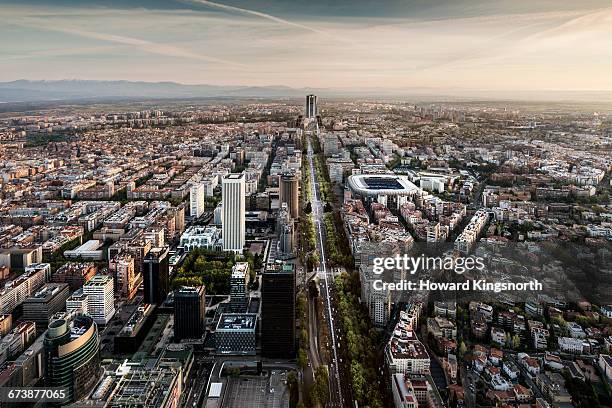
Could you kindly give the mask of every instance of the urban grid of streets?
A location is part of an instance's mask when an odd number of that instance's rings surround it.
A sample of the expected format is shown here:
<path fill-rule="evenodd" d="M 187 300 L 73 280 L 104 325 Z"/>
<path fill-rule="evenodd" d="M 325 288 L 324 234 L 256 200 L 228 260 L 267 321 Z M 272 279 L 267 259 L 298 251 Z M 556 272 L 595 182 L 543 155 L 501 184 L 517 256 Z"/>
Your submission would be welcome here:
<path fill-rule="evenodd" d="M 39 115 L 12 114 L 0 120 L 4 161 L 0 236 L 5 263 L 41 252 L 42 261 L 22 272 L 17 264 L 1 268 L 5 281 L 3 300 L 23 289 L 31 298 L 40 287 L 82 280 L 58 302 L 65 309 L 76 307 L 84 281 L 98 274 L 107 279 L 122 279 L 123 285 L 107 285 L 105 309 L 110 317 L 99 317 L 101 365 L 110 375 L 91 386 L 88 403 L 106 387 L 114 392 L 106 396 L 120 407 L 133 385 L 164 384 L 178 374 L 172 367 L 158 365 L 163 353 L 195 353 L 178 405 L 244 408 L 248 392 L 257 392 L 248 407 L 280 406 L 298 400 L 313 408 L 319 391 L 314 370 L 323 366 L 327 371 L 329 408 L 390 402 L 401 391 L 396 385 L 428 387 L 431 397 L 457 408 L 487 405 L 520 393 L 521 399 L 546 408 L 545 399 L 599 400 L 608 405 L 612 368 L 612 308 L 609 263 L 612 212 L 609 151 L 612 122 L 610 114 L 518 105 L 494 104 L 421 104 L 326 100 L 324 114 L 297 120 L 305 110 L 301 101 L 224 103 L 185 107 L 182 102 L 133 113 L 123 104 L 64 108 Z M 254 281 L 244 287 L 256 313 L 266 299 L 262 284 L 267 268 L 291 264 L 303 279 L 298 298 L 316 281 L 319 296 L 307 296 L 308 344 L 302 344 L 305 316 L 299 315 L 299 356 L 269 357 L 253 328 L 251 348 L 219 340 L 215 318 L 230 310 L 232 261 L 221 250 L 223 176 L 241 173 L 249 187 L 246 255 L 263 254 L 252 270 Z M 535 277 L 546 280 L 546 293 L 519 293 L 518 301 L 508 293 L 476 293 L 474 299 L 411 296 L 394 302 L 368 290 L 369 271 L 363 259 L 397 254 L 404 244 L 424 245 L 433 242 L 446 245 L 452 252 L 485 255 L 490 280 Z M 169 279 L 184 286 L 206 286 L 206 324 L 198 338 L 177 340 L 177 321 L 172 304 L 160 299 L 159 313 L 140 326 L 129 322 L 145 302 L 142 275 L 135 273 L 135 257 L 156 241 L 156 249 L 168 248 Z M 10 378 L 11 363 L 42 353 L 42 334 L 20 343 L 20 330 L 34 332 L 32 300 L 22 298 L 19 305 L 30 315 L 16 317 L 0 340 L 3 378 Z M 307 179 L 312 230 L 271 202 L 280 202 L 280 176 L 285 169 Z M 310 238 L 305 249 L 295 244 L 284 251 L 279 222 Z M 114 340 L 140 327 L 145 327 L 134 351 Z M 346 236 L 341 244 L 325 222 L 338 213 Z M 344 192 L 341 207 L 327 214 L 330 188 Z M 338 275 L 356 284 L 339 292 L 335 282 Z M 298 386 L 289 392 L 290 375 L 298 378 Z M 214 250 L 196 247 L 209 239 Z M 556 396 L 544 385 L 555 380 Z M 134 267 L 116 271 L 118 261 Z M 401 191 L 401 199 L 380 191 Z M 221 397 L 209 396 L 213 389 L 222 389 Z M 191 187 L 206 186 L 208 195 Z M 236 347 L 224 354 L 220 346 Z"/>
<path fill-rule="evenodd" d="M 307 158 L 310 171 L 312 195 L 312 215 L 316 230 L 316 236 L 317 248 L 320 255 L 318 270 L 318 276 L 322 277 L 321 283 L 321 287 L 324 293 L 324 302 L 330 334 L 333 359 L 330 363 L 332 371 L 329 376 L 331 401 L 334 407 L 343 407 L 344 403 L 338 366 L 339 362 L 337 348 L 338 347 L 332 313 L 332 301 L 329 288 L 328 273 L 333 280 L 333 272 L 328 272 L 327 262 L 325 254 L 325 231 L 322 227 L 323 217 L 322 203 L 319 199 L 319 186 L 313 160 L 314 153 L 311 140 L 308 136 Z M 321 360 L 318 355 L 318 348 L 314 348 L 317 358 L 317 362 Z M 316 123 L 316 136 L 319 137 L 319 127 Z M 315 313 L 310 315 L 314 317 Z"/>

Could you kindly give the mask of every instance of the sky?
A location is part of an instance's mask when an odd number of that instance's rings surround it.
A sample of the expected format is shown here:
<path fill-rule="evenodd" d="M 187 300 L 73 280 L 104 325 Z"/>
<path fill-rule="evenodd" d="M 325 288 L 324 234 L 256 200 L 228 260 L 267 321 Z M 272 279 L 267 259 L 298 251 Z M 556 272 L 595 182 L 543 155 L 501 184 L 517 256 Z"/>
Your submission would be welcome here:
<path fill-rule="evenodd" d="M 379 88 L 392 89 L 426 88 L 455 90 L 568 91 L 612 91 L 612 0 L 337 0 L 333 1 L 313 0 L 217 0 L 105 0 L 74 1 L 68 0 L 0 0 L 0 81 L 23 79 L 71 79 L 169 81 L 191 84 L 310 87 L 353 89 Z"/>

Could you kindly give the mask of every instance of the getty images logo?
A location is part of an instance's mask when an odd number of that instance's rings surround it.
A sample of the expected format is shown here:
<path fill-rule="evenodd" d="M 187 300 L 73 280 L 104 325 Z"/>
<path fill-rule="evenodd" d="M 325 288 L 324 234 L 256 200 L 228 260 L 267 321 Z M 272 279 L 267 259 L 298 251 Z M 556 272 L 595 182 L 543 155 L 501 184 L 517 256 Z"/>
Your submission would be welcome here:
<path fill-rule="evenodd" d="M 469 256 L 465 257 L 461 256 L 454 257 L 448 256 L 426 256 L 422 254 L 416 257 L 398 254 L 394 257 L 378 257 L 373 259 L 373 272 L 379 276 L 386 270 L 404 270 L 412 275 L 424 270 L 429 271 L 435 270 L 444 271 L 452 271 L 458 274 L 462 274 L 468 271 L 481 271 L 485 268 L 484 259 L 480 257 L 475 257 Z"/>

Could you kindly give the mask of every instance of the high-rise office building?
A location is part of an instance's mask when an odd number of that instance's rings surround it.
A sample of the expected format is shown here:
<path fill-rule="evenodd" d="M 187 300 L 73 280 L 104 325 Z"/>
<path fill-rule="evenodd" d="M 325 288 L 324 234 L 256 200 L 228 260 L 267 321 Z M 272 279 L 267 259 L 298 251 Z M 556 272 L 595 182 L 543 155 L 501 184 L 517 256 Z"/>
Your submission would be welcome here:
<path fill-rule="evenodd" d="M 290 358 L 294 356 L 295 350 L 295 273 L 293 264 L 283 263 L 277 263 L 268 267 L 262 277 L 262 334 L 261 343 L 263 356 L 274 358 Z"/>
<path fill-rule="evenodd" d="M 232 272 L 230 276 L 230 306 L 233 313 L 243 313 L 246 311 L 247 303 L 247 290 L 249 279 L 249 266 L 248 262 L 237 262 L 232 268 Z"/>
<path fill-rule="evenodd" d="M 295 232 L 293 223 L 287 224 L 282 225 L 280 232 L 279 230 L 279 235 L 280 251 L 282 254 L 289 255 L 293 254 L 295 249 Z"/>
<path fill-rule="evenodd" d="M 36 329 L 38 334 L 44 332 L 52 317 L 56 313 L 64 310 L 66 302 L 70 295 L 69 285 L 65 283 L 47 283 L 23 302 L 23 320 L 32 321 L 36 323 Z"/>
<path fill-rule="evenodd" d="M 223 211 L 222 226 L 223 250 L 241 253 L 245 243 L 245 234 L 246 188 L 244 174 L 229 174 L 223 178 L 222 183 L 222 213 Z"/>
<path fill-rule="evenodd" d="M 67 317 L 52 321 L 49 325 L 44 337 L 44 349 L 46 358 L 45 385 L 51 387 L 60 387 L 66 390 L 66 397 L 62 405 L 79 400 L 89 394 L 98 381 L 101 374 L 99 351 L 100 341 L 96 323 L 91 317 L 84 315 L 77 315 L 71 319 Z"/>
<path fill-rule="evenodd" d="M 97 324 L 106 325 L 115 314 L 114 295 L 114 288 L 113 277 L 106 275 L 95 275 L 92 279 L 83 286 L 83 293 L 88 296 L 87 303 L 87 314 L 91 316 Z"/>
<path fill-rule="evenodd" d="M 204 184 L 198 183 L 199 184 L 192 185 L 190 189 L 190 215 L 195 218 L 199 218 L 203 214 L 205 206 L 205 188 Z"/>
<path fill-rule="evenodd" d="M 205 286 L 197 287 L 182 287 L 174 292 L 174 340 L 178 342 L 183 339 L 196 339 L 201 338 L 205 328 Z"/>
<path fill-rule="evenodd" d="M 144 259 L 143 264 L 144 298 L 144 302 L 150 304 L 161 304 L 167 296 L 169 289 L 169 270 L 168 247 L 158 247 L 151 249 Z"/>
<path fill-rule="evenodd" d="M 284 173 L 280 176 L 279 195 L 280 203 L 286 203 L 292 218 L 297 218 L 299 215 L 299 179 L 297 175 L 293 173 Z"/>
<path fill-rule="evenodd" d="M 317 115 L 317 96 L 311 94 L 306 96 L 306 117 L 309 118 L 315 118 Z"/>

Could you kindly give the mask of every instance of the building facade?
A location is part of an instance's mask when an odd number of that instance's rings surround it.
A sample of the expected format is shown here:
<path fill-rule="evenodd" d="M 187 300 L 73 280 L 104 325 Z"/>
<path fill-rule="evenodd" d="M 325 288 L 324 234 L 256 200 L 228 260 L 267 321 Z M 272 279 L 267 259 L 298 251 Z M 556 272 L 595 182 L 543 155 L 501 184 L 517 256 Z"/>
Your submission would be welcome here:
<path fill-rule="evenodd" d="M 275 264 L 268 267 L 262 278 L 262 335 L 261 339 L 262 353 L 265 357 L 286 357 L 291 358 L 295 353 L 295 273 L 293 264 Z"/>
<path fill-rule="evenodd" d="M 241 253 L 245 244 L 246 224 L 246 219 L 245 215 L 246 209 L 246 192 L 245 179 L 243 174 L 230 174 L 222 179 L 222 228 L 223 250 Z"/>
<path fill-rule="evenodd" d="M 144 302 L 150 304 L 161 304 L 167 296 L 169 289 L 169 272 L 168 247 L 162 247 L 160 248 L 152 248 L 145 257 L 143 262 Z"/>
<path fill-rule="evenodd" d="M 185 339 L 198 339 L 202 337 L 205 327 L 205 286 L 197 287 L 182 287 L 174 292 L 174 336 L 175 342 Z"/>

